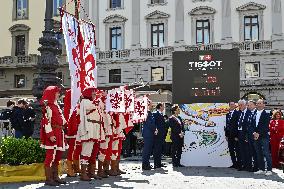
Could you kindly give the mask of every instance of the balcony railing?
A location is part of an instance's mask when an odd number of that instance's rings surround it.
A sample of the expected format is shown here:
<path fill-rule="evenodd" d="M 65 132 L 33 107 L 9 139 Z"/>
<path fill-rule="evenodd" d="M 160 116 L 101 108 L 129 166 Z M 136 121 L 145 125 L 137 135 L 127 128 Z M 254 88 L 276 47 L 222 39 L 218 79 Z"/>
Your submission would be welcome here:
<path fill-rule="evenodd" d="M 0 65 L 4 64 L 7 65 L 17 65 L 22 64 L 20 65 L 25 65 L 29 64 L 34 65 L 37 63 L 39 56 L 40 55 L 32 54 L 31 55 L 25 56 L 10 56 L 0 57 Z"/>
<path fill-rule="evenodd" d="M 140 56 L 143 57 L 149 57 L 166 56 L 171 56 L 173 51 L 174 51 L 174 47 L 161 47 L 159 48 L 152 48 L 140 49 Z"/>
<path fill-rule="evenodd" d="M 112 51 L 98 52 L 98 59 L 114 59 L 125 58 L 129 58 L 130 54 L 130 50 L 124 49 L 126 50 L 118 50 Z"/>
<path fill-rule="evenodd" d="M 242 51 L 252 51 L 267 50 L 271 50 L 272 48 L 272 41 L 249 41 L 249 42 L 233 43 L 233 48 L 239 48 L 241 52 Z"/>
<path fill-rule="evenodd" d="M 245 79 L 241 79 L 240 84 L 241 87 L 256 86 L 271 86 L 280 85 L 284 85 L 284 79 L 282 78 L 249 78 Z"/>
<path fill-rule="evenodd" d="M 185 46 L 185 50 L 188 51 L 204 50 L 210 50 L 221 49 L 222 45 L 221 47 L 221 44 L 215 43 L 217 44 L 211 44 L 199 45 L 195 45 Z"/>

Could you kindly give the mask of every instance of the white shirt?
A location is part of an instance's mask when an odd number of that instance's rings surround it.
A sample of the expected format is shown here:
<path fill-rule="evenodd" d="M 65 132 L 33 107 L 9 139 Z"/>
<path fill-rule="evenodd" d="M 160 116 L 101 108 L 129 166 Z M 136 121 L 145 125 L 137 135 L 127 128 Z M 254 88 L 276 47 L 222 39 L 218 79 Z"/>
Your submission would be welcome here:
<path fill-rule="evenodd" d="M 256 127 L 258 127 L 258 125 L 260 118 L 261 115 L 264 110 L 257 110 L 256 115 Z"/>
<path fill-rule="evenodd" d="M 230 118 L 232 118 L 232 116 L 235 110 L 231 110 L 233 111 L 230 111 Z"/>

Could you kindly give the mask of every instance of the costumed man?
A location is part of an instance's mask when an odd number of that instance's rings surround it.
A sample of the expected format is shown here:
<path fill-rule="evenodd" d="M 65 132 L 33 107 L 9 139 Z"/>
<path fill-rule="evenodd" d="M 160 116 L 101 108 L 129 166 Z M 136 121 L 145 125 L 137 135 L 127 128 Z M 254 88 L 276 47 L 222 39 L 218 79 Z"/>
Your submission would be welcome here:
<path fill-rule="evenodd" d="M 83 98 L 80 104 L 80 122 L 77 134 L 77 140 L 81 142 L 82 146 L 81 157 L 81 175 L 80 179 L 84 181 L 90 181 L 92 177 L 96 179 L 102 179 L 95 174 L 96 164 L 96 157 L 98 153 L 99 149 L 99 143 L 106 140 L 105 138 L 102 126 L 101 116 L 99 107 L 100 99 L 96 97 L 96 88 L 86 88 L 82 93 Z M 88 169 L 88 175 L 87 172 L 87 167 Z"/>
<path fill-rule="evenodd" d="M 64 115 L 67 122 L 66 126 L 67 128 L 66 139 L 67 137 L 69 147 L 67 157 L 67 175 L 68 177 L 72 177 L 76 176 L 76 173 L 80 173 L 81 172 L 80 168 L 80 164 L 79 161 L 82 148 L 81 144 L 77 141 L 76 142 L 76 137 L 78 129 L 78 125 L 80 124 L 80 116 L 77 108 L 75 111 L 74 110 L 69 120 L 71 105 L 71 90 L 69 89 L 70 90 L 66 90 L 64 101 Z"/>
<path fill-rule="evenodd" d="M 101 92 L 102 96 L 101 97 L 101 103 L 102 103 L 101 107 L 102 107 L 101 111 L 103 123 L 103 128 L 105 135 L 105 141 L 101 141 L 100 144 L 100 146 L 98 158 L 98 176 L 102 177 L 103 178 L 107 178 L 110 173 L 109 167 L 111 159 L 112 141 L 113 132 L 112 127 L 113 125 L 112 120 L 110 114 L 106 113 L 105 107 L 107 93 L 102 91 Z"/>
<path fill-rule="evenodd" d="M 43 115 L 41 123 L 40 137 L 41 141 L 41 147 L 46 149 L 46 154 L 44 163 L 45 169 L 46 180 L 45 185 L 55 186 L 66 183 L 65 181 L 59 178 L 58 173 L 58 166 L 62 156 L 63 152 L 68 148 L 68 144 L 66 142 L 63 129 L 63 126 L 66 122 L 57 101 L 60 95 L 60 88 L 56 86 L 49 86 L 44 90 L 43 95 L 41 101 Z"/>

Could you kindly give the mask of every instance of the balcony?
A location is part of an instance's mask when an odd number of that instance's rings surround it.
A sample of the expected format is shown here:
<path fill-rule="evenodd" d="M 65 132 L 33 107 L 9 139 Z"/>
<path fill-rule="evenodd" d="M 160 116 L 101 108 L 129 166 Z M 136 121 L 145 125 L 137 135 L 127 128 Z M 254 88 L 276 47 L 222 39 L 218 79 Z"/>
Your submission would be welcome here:
<path fill-rule="evenodd" d="M 172 56 L 172 52 L 177 51 L 188 51 L 207 50 L 239 48 L 241 54 L 254 53 L 261 53 L 267 51 L 271 51 L 273 46 L 273 41 L 247 41 L 245 42 L 236 42 L 228 44 L 223 44 L 219 43 L 209 44 L 188 45 L 178 46 L 173 46 L 161 47 L 151 48 L 129 49 L 114 51 L 103 51 L 97 52 L 97 57 L 98 61 L 101 61 L 130 59 L 153 58 L 170 57 Z"/>
<path fill-rule="evenodd" d="M 248 41 L 250 42 L 246 42 L 234 43 L 232 44 L 233 48 L 239 48 L 241 52 L 242 51 L 256 51 L 267 50 L 271 50 L 272 48 L 272 41 Z"/>
<path fill-rule="evenodd" d="M 210 50 L 221 49 L 222 45 L 217 43 L 215 44 L 211 44 L 199 45 L 195 45 L 185 46 L 185 51 L 189 51 L 204 50 Z"/>
<path fill-rule="evenodd" d="M 22 66 L 27 67 L 36 65 L 37 61 L 38 61 L 39 55 L 33 54 L 26 56 L 10 56 L 0 57 L 0 66 L 4 66 L 13 67 Z"/>
<path fill-rule="evenodd" d="M 174 51 L 174 47 L 161 47 L 159 48 L 152 48 L 140 49 L 140 56 L 143 57 L 154 57 L 167 56 L 171 56 L 173 51 Z"/>
<path fill-rule="evenodd" d="M 98 59 L 114 59 L 129 58 L 130 56 L 130 50 L 124 49 L 126 50 L 120 50 L 110 51 L 98 52 Z"/>
<path fill-rule="evenodd" d="M 240 84 L 241 87 L 247 87 L 256 86 L 254 87 L 261 86 L 269 86 L 284 85 L 284 79 L 282 78 L 249 78 L 245 79 L 241 79 Z"/>

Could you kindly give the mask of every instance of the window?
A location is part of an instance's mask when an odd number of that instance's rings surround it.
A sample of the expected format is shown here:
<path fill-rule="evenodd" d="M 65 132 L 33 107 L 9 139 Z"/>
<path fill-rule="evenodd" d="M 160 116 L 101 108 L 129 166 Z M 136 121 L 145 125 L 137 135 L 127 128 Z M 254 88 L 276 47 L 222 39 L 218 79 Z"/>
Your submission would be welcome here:
<path fill-rule="evenodd" d="M 122 38 L 121 27 L 113 27 L 115 28 L 111 28 L 110 31 L 110 39 L 111 37 L 110 44 L 110 50 L 121 50 L 122 48 Z"/>
<path fill-rule="evenodd" d="M 112 69 L 110 70 L 109 71 L 109 83 L 121 83 L 121 69 Z"/>
<path fill-rule="evenodd" d="M 25 54 L 25 35 L 19 35 L 15 37 L 15 44 L 16 42 L 15 47 L 16 47 L 15 52 L 15 56 L 22 56 L 20 55 L 24 56 Z"/>
<path fill-rule="evenodd" d="M 120 8 L 121 6 L 121 0 L 110 0 L 110 8 Z"/>
<path fill-rule="evenodd" d="M 210 25 L 209 20 L 197 20 L 196 23 L 196 43 L 199 44 L 209 44 L 210 42 Z"/>
<path fill-rule="evenodd" d="M 151 0 L 151 4 L 155 4 L 164 3 L 164 0 Z"/>
<path fill-rule="evenodd" d="M 55 16 L 59 16 L 60 14 L 60 10 L 58 8 L 62 7 L 63 3 L 63 0 L 53 0 L 53 15 Z"/>
<path fill-rule="evenodd" d="M 164 24 L 152 24 L 151 27 L 151 47 L 164 47 Z"/>
<path fill-rule="evenodd" d="M 28 17 L 28 3 L 27 1 L 29 0 L 16 0 L 16 19 L 27 19 Z"/>
<path fill-rule="evenodd" d="M 251 63 L 246 63 L 245 66 L 245 77 L 248 78 L 260 77 L 260 63 L 258 62 L 255 62 Z"/>
<path fill-rule="evenodd" d="M 152 67 L 151 70 L 151 81 L 164 81 L 164 68 L 162 67 Z"/>
<path fill-rule="evenodd" d="M 15 75 L 14 79 L 15 79 L 14 87 L 17 88 L 24 88 L 25 86 L 25 75 L 23 74 L 19 75 Z"/>
<path fill-rule="evenodd" d="M 258 16 L 245 16 L 244 19 L 244 37 L 245 41 L 255 41 L 259 40 L 259 27 Z"/>
<path fill-rule="evenodd" d="M 5 70 L 4 69 L 0 69 L 0 77 L 4 77 L 5 75 Z"/>

